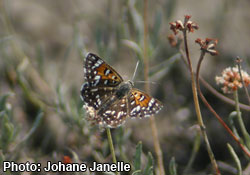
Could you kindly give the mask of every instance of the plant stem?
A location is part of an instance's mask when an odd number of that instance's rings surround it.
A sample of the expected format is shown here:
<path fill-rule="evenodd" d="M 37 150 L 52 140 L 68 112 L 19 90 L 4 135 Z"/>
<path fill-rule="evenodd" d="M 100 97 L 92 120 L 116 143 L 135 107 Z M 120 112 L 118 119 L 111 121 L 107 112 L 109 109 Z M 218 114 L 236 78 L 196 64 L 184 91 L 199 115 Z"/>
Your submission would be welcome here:
<path fill-rule="evenodd" d="M 159 141 L 158 134 L 158 133 L 154 116 L 153 116 L 151 117 L 150 118 L 150 124 L 151 126 L 153 139 L 154 147 L 156 154 L 157 158 L 157 162 L 159 170 L 160 175 L 165 175 L 162 152 Z M 144 57 L 144 77 L 145 81 L 148 81 L 149 64 L 148 59 L 148 40 L 147 42 L 148 36 L 148 32 L 147 15 L 148 1 L 146 0 L 144 0 L 144 13 L 143 17 L 144 23 L 144 47 L 143 51 Z M 145 86 L 145 90 L 148 94 L 150 90 L 149 86 L 149 83 L 146 83 Z"/>
<path fill-rule="evenodd" d="M 200 110 L 199 102 L 197 92 L 197 88 L 195 82 L 195 78 L 189 54 L 189 51 L 187 41 L 187 36 L 186 31 L 183 31 L 184 39 L 184 43 L 185 47 L 186 55 L 188 62 L 189 69 L 191 77 L 192 89 L 194 101 L 196 114 L 197 116 L 198 123 L 201 129 L 202 134 L 204 138 L 205 143 L 207 148 L 208 154 L 211 161 L 213 167 L 216 172 L 217 175 L 220 175 L 220 170 L 219 172 L 218 166 L 215 159 L 206 133 L 205 126 L 203 122 L 202 116 Z M 203 56 L 204 58 L 204 55 Z"/>
<path fill-rule="evenodd" d="M 185 169 L 184 170 L 183 174 L 187 174 L 190 169 L 192 166 L 196 156 L 200 148 L 201 137 L 200 130 L 198 130 L 196 134 L 196 137 L 195 138 L 193 147 L 191 155 L 187 165 Z"/>
<path fill-rule="evenodd" d="M 202 93 L 200 87 L 199 79 L 199 75 L 201 64 L 205 54 L 204 51 L 203 51 L 200 56 L 199 61 L 197 66 L 196 75 L 197 88 L 201 99 L 202 99 L 203 102 L 216 118 L 226 130 L 233 138 L 245 153 L 248 157 L 250 157 L 250 153 L 248 149 L 243 145 L 241 144 L 240 140 L 236 137 L 232 131 L 227 125 L 216 112 L 208 102 Z"/>
<path fill-rule="evenodd" d="M 237 90 L 234 91 L 235 107 L 236 109 L 238 122 L 242 133 L 246 143 L 246 145 L 248 148 L 249 150 L 250 148 L 250 137 L 246 129 L 243 121 L 242 118 L 239 106 L 238 90 L 237 92 Z"/>
<path fill-rule="evenodd" d="M 242 170 L 240 161 L 232 146 L 229 144 L 227 144 L 227 146 L 230 152 L 231 156 L 232 156 L 235 163 L 237 167 L 238 174 L 236 175 L 242 175 Z"/>
<path fill-rule="evenodd" d="M 111 133 L 110 128 L 106 128 L 108 138 L 108 142 L 110 147 L 111 156 L 112 154 L 113 163 L 117 164 L 117 162 L 114 148 L 113 144 L 112 137 Z M 117 174 L 115 175 L 119 175 L 121 173 L 117 172 L 114 172 Z"/>
<path fill-rule="evenodd" d="M 243 85 L 246 95 L 246 96 L 248 100 L 248 104 L 250 105 L 250 97 L 246 86 L 241 72 L 241 66 L 240 62 L 241 64 L 241 59 L 238 57 L 237 56 L 236 62 L 238 67 L 238 71 L 240 75 L 241 81 Z"/>

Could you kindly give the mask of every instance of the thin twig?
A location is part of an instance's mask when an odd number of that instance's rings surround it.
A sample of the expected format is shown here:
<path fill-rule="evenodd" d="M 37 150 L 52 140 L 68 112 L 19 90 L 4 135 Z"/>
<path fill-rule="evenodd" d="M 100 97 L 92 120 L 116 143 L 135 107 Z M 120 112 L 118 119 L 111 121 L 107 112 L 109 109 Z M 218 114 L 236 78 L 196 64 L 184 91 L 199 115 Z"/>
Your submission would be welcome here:
<path fill-rule="evenodd" d="M 159 141 L 158 134 L 158 133 L 154 116 L 150 117 L 150 123 L 152 131 L 153 140 L 155 152 L 156 152 L 158 168 L 159 168 L 160 175 L 165 175 L 162 152 Z M 143 48 L 144 54 L 144 77 L 145 81 L 147 81 L 149 80 L 148 75 L 149 71 L 148 52 L 148 40 L 147 42 L 148 36 L 148 32 L 147 15 L 148 1 L 146 0 L 144 0 L 144 13 L 143 17 L 144 23 L 144 50 Z M 145 90 L 148 94 L 150 90 L 149 85 L 147 82 L 145 85 Z"/>
<path fill-rule="evenodd" d="M 217 175 L 220 175 L 220 170 L 219 172 L 218 166 L 215 159 L 206 133 L 205 126 L 203 122 L 202 116 L 200 110 L 199 102 L 197 92 L 197 88 L 195 82 L 194 73 L 192 67 L 191 60 L 189 55 L 189 51 L 187 41 L 187 35 L 186 31 L 187 30 L 183 31 L 184 39 L 184 43 L 186 55 L 188 63 L 190 74 L 191 75 L 192 89 L 194 101 L 195 107 L 198 123 L 201 129 L 202 134 L 204 138 L 205 143 L 207 148 L 208 154 L 211 161 L 213 167 L 216 172 Z"/>

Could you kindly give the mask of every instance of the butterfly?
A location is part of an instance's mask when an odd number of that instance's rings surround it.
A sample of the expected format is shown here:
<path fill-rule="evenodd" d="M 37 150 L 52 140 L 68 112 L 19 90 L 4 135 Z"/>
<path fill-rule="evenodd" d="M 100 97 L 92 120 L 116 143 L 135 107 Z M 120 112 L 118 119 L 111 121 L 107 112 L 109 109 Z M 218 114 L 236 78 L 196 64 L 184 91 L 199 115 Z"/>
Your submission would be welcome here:
<path fill-rule="evenodd" d="M 134 85 L 132 81 L 124 81 L 122 77 L 109 65 L 106 62 L 96 55 L 92 53 L 88 53 L 84 61 L 84 79 L 85 81 L 81 88 L 81 97 L 85 104 L 84 106 L 87 111 L 89 115 L 89 120 L 98 125 L 106 127 L 115 128 L 121 125 L 125 122 L 126 118 L 140 118 L 149 117 L 159 112 L 163 106 L 160 101 L 150 96 L 146 93 L 138 89 L 133 88 Z"/>

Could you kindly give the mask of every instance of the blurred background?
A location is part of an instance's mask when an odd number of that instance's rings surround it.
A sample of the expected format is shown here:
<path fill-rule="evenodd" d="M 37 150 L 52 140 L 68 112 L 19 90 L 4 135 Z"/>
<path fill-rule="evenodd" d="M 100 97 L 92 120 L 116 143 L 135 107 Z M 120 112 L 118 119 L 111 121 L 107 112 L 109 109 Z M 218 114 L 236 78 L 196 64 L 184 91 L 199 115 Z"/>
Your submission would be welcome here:
<path fill-rule="evenodd" d="M 25 0 L 0 0 L 0 73 L 1 115 L 0 119 L 1 134 L 0 161 L 7 160 L 13 160 L 17 162 L 39 162 L 44 164 L 48 161 L 60 161 L 66 154 L 90 165 L 92 161 L 103 162 L 112 162 L 105 133 L 95 126 L 90 126 L 85 119 L 85 113 L 82 107 L 83 103 L 80 98 L 80 88 L 83 82 L 83 65 L 84 53 L 89 52 L 95 53 L 101 57 L 120 73 L 125 80 L 131 79 L 138 59 L 140 63 L 134 82 L 143 80 L 143 0 L 91 0 L 45 0 L 41 1 Z M 222 93 L 214 79 L 216 75 L 220 75 L 224 68 L 235 65 L 235 56 L 239 56 L 243 59 L 242 68 L 249 72 L 250 38 L 249 22 L 250 18 L 250 1 L 223 0 L 219 1 L 213 0 L 202 1 L 190 0 L 158 0 L 150 1 L 148 6 L 150 82 L 151 95 L 163 102 L 164 106 L 163 110 L 155 116 L 164 158 L 164 165 L 167 173 L 170 159 L 174 156 L 178 172 L 182 174 L 190 159 L 198 133 L 189 73 L 178 50 L 170 46 L 167 36 L 172 33 L 169 28 L 169 22 L 184 19 L 184 15 L 192 15 L 191 20 L 199 24 L 199 30 L 188 35 L 191 58 L 195 69 L 200 52 L 198 45 L 193 42 L 197 38 L 217 38 L 219 42 L 217 48 L 219 55 L 215 57 L 206 55 L 201 72 L 204 79 L 213 87 Z M 128 162 L 133 162 L 133 157 L 137 143 L 142 140 L 143 153 L 142 158 L 143 165 L 147 160 L 147 153 L 151 151 L 156 163 L 150 124 L 148 119 L 128 120 L 122 127 L 112 130 L 118 159 Z M 209 139 L 216 158 L 228 174 L 233 174 L 236 170 L 233 160 L 227 148 L 227 142 L 232 145 L 240 159 L 243 169 L 247 167 L 249 161 L 232 139 L 205 106 L 201 102 L 201 108 Z M 212 172 L 210 161 L 202 138 L 200 147 L 189 170 L 189 174 L 208 174 Z M 236 108 L 223 102 L 202 86 L 203 93 L 211 104 L 224 120 L 228 122 L 228 116 Z M 249 111 L 241 111 L 248 130 L 249 130 Z M 240 102 L 247 104 L 244 91 L 240 90 Z M 136 88 L 143 89 L 144 83 L 135 83 Z"/>

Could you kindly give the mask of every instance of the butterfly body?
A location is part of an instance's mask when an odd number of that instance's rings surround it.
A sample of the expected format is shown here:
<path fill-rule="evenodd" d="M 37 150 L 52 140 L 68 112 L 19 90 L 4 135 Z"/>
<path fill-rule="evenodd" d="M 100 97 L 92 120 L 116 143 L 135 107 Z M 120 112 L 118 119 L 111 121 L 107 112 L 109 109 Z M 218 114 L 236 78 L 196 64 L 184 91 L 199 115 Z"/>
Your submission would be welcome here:
<path fill-rule="evenodd" d="M 85 82 L 82 86 L 81 91 L 81 97 L 85 103 L 85 107 L 90 115 L 90 119 L 93 123 L 104 126 L 113 128 L 117 127 L 124 123 L 126 118 L 131 117 L 140 117 L 138 118 L 148 117 L 156 113 L 163 107 L 160 101 L 137 89 L 133 88 L 134 85 L 132 81 L 123 81 L 122 77 L 110 66 L 106 63 L 99 57 L 95 54 L 89 53 L 86 57 L 84 67 L 84 74 Z"/>
<path fill-rule="evenodd" d="M 129 93 L 132 88 L 133 84 L 131 81 L 126 81 L 128 82 L 121 83 L 118 88 L 116 92 L 116 94 L 117 98 L 121 99 L 122 98 Z"/>

